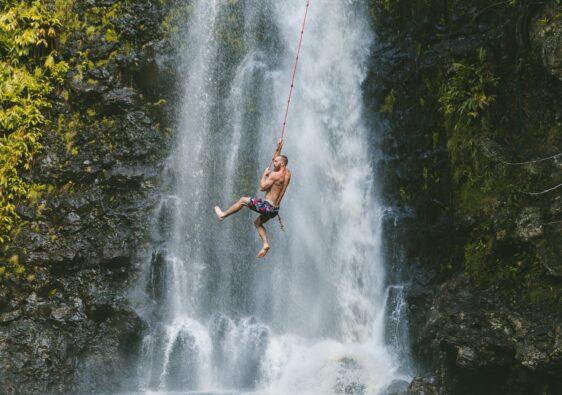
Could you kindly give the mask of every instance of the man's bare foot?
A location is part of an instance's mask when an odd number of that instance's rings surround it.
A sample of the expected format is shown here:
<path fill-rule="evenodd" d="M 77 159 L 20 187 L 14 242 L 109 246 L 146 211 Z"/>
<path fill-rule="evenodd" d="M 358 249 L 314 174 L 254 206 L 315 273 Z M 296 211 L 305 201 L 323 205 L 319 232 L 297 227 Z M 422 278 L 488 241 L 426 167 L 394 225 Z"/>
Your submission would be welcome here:
<path fill-rule="evenodd" d="M 257 258 L 261 258 L 265 257 L 265 256 L 270 248 L 271 247 L 267 244 L 265 244 L 259 253 L 258 252 Z"/>
<path fill-rule="evenodd" d="M 222 221 L 224 217 L 224 214 L 221 209 L 217 206 L 216 207 L 215 205 L 214 210 L 220 222 L 221 221 Z"/>

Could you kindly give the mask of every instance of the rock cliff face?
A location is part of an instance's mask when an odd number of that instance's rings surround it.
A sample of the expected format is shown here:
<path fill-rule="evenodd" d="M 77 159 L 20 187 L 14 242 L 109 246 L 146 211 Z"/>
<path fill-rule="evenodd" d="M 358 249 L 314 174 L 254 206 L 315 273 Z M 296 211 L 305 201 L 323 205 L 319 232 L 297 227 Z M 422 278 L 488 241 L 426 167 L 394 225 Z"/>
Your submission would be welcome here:
<path fill-rule="evenodd" d="M 391 265 L 391 275 L 408 283 L 409 322 L 412 355 L 420 375 L 411 383 L 409 393 L 477 394 L 554 394 L 562 391 L 562 338 L 560 258 L 562 239 L 560 209 L 561 156 L 562 85 L 560 81 L 561 9 L 557 2 L 535 3 L 480 1 L 415 2 L 372 1 L 374 23 L 381 39 L 373 54 L 373 70 L 365 88 L 385 132 L 378 144 L 384 155 L 379 171 L 384 187 L 383 198 L 391 208 L 385 226 L 387 260 Z"/>
<path fill-rule="evenodd" d="M 162 158 L 168 152 L 170 111 L 165 102 L 174 102 L 173 55 L 162 23 L 167 13 L 161 3 L 144 0 L 127 1 L 90 0 L 73 2 L 66 43 L 59 43 L 59 55 L 69 63 L 70 69 L 62 88 L 49 97 L 52 104 L 48 117 L 51 122 L 44 132 L 43 151 L 36 159 L 28 179 L 48 185 L 50 190 L 34 204 L 17 208 L 26 224 L 2 253 L 1 260 L 6 270 L 0 280 L 0 388 L 2 393 L 97 392 L 116 389 L 132 375 L 130 359 L 134 357 L 144 324 L 126 302 L 124 292 L 134 277 L 134 252 L 141 250 Z"/>

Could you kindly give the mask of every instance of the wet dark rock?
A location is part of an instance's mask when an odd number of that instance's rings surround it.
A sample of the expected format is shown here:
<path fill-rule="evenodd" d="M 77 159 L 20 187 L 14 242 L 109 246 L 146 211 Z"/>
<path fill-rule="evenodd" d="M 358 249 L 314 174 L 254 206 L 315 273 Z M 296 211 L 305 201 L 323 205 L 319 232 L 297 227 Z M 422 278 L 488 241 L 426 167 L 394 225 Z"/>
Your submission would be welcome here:
<path fill-rule="evenodd" d="M 0 324 L 5 324 L 20 318 L 21 314 L 21 310 L 16 310 L 9 312 L 1 314 L 0 315 Z"/>
<path fill-rule="evenodd" d="M 89 361 L 97 359 L 98 368 L 104 369 L 94 371 L 98 374 L 105 372 L 110 378 L 113 369 L 124 369 L 121 365 L 125 356 L 118 351 L 124 337 L 139 338 L 142 326 L 136 314 L 127 310 L 112 309 L 107 311 L 107 316 L 98 325 L 85 315 L 84 305 L 81 299 L 74 297 L 67 298 L 68 303 L 39 297 L 34 293 L 28 297 L 22 314 L 6 328 L 0 332 L 0 358 L 3 373 L 2 378 L 3 388 L 11 392 L 26 387 L 26 393 L 65 392 L 69 388 L 73 388 L 74 375 L 81 371 L 78 367 L 85 367 L 84 357 Z"/>
<path fill-rule="evenodd" d="M 102 97 L 103 104 L 106 106 L 106 111 L 113 113 L 119 111 L 125 111 L 131 108 L 136 104 L 138 99 L 137 94 L 134 90 L 127 87 L 120 87 L 122 88 L 113 89 L 104 94 Z"/>
<path fill-rule="evenodd" d="M 155 251 L 152 256 L 151 263 L 150 275 L 150 279 L 148 283 L 148 292 L 154 300 L 158 302 L 162 300 L 166 287 L 165 283 L 166 277 L 166 269 L 168 264 L 165 251 Z"/>
<path fill-rule="evenodd" d="M 409 382 L 402 380 L 394 380 L 382 393 L 382 395 L 406 395 L 409 387 Z"/>
<path fill-rule="evenodd" d="M 533 19 L 531 24 L 530 39 L 533 45 L 541 57 L 543 64 L 548 72 L 562 81 L 562 22 L 559 17 L 560 13 L 559 6 L 552 4 L 547 4 Z"/>
<path fill-rule="evenodd" d="M 368 108 L 373 111 L 372 124 L 380 133 L 372 143 L 382 154 L 376 164 L 382 200 L 388 208 L 383 220 L 384 250 L 391 284 L 405 283 L 411 354 L 420 374 L 411 382 L 408 394 L 558 394 L 561 388 L 560 338 L 561 314 L 559 298 L 548 298 L 559 289 L 562 260 L 561 199 L 554 193 L 531 197 L 520 191 L 540 190 L 542 185 L 553 186 L 560 182 L 560 168 L 556 162 L 505 167 L 534 181 L 525 186 L 506 176 L 505 185 L 513 202 L 491 202 L 488 214 L 465 210 L 458 203 L 463 192 L 453 176 L 455 169 L 448 146 L 446 121 L 440 108 L 439 89 L 445 87 L 451 63 L 473 63 L 481 47 L 488 51 L 488 63 L 502 82 L 514 80 L 514 85 L 526 80 L 530 72 L 538 74 L 535 96 L 525 96 L 527 105 L 515 112 L 516 116 L 528 111 L 558 133 L 560 122 L 560 99 L 559 68 L 562 57 L 559 47 L 560 6 L 554 3 L 520 3 L 515 8 L 498 1 L 482 3 L 454 1 L 443 7 L 437 2 L 414 8 L 396 8 L 377 14 L 376 25 L 379 35 L 368 77 L 364 85 Z M 517 134 L 529 136 L 528 145 L 514 147 L 513 141 L 499 141 L 475 129 L 478 164 L 491 162 L 490 169 L 501 170 L 500 161 L 521 161 L 554 155 L 559 151 L 545 144 L 545 132 L 538 133 L 536 128 L 522 125 Z M 483 238 L 485 230 L 489 230 L 487 258 L 469 255 L 471 243 Z M 494 271 L 506 270 L 511 267 L 510 281 L 482 285 Z M 520 290 L 535 280 L 530 292 L 524 297 Z M 466 265 L 467 256 L 481 268 Z M 500 171 L 492 170 L 496 179 L 501 179 Z M 495 92 L 500 102 L 505 92 Z"/>
<path fill-rule="evenodd" d="M 109 172 L 107 182 L 115 186 L 123 187 L 140 186 L 143 181 L 152 179 L 156 176 L 157 172 L 155 168 L 141 165 L 128 166 L 122 165 L 117 165 Z"/>
<path fill-rule="evenodd" d="M 80 221 L 80 216 L 74 212 L 70 212 L 65 218 L 65 222 L 70 225 L 74 224 Z"/>
<path fill-rule="evenodd" d="M 558 248 L 555 254 L 553 254 L 548 257 L 543 257 L 541 262 L 547 274 L 554 277 L 558 278 L 562 278 L 562 260 L 560 260 L 561 253 L 560 252 L 560 248 Z"/>
<path fill-rule="evenodd" d="M 540 208 L 536 207 L 528 207 L 523 209 L 518 218 L 516 225 L 517 227 L 516 232 L 519 237 L 526 241 L 531 239 L 542 235 L 543 231 L 542 220 L 540 212 Z"/>
<path fill-rule="evenodd" d="M 433 302 L 425 324 L 421 331 L 422 337 L 415 339 L 413 343 L 414 352 L 432 365 L 438 366 L 441 377 L 441 384 L 450 389 L 459 386 L 466 392 L 495 391 L 499 393 L 507 391 L 508 386 L 518 382 L 523 393 L 525 393 L 525 381 L 531 379 L 534 374 L 539 374 L 544 387 L 548 389 L 562 373 L 562 366 L 560 358 L 560 326 L 555 317 L 543 317 L 542 321 L 530 320 L 531 313 L 527 311 L 513 313 L 508 306 L 503 305 L 497 295 L 472 291 L 465 278 L 460 276 L 441 287 L 439 294 Z"/>
<path fill-rule="evenodd" d="M 73 32 L 59 51 L 71 64 L 65 84 L 69 99 L 53 96 L 50 116 L 53 129 L 45 131 L 42 152 L 28 177 L 51 188 L 51 192 L 42 195 L 36 206 L 17 208 L 30 225 L 23 228 L 11 245 L 0 253 L 0 263 L 16 255 L 26 271 L 22 276 L 0 276 L 0 392 L 34 394 L 57 393 L 106 393 L 127 389 L 123 386 L 134 374 L 132 367 L 146 326 L 124 296 L 137 275 L 136 255 L 147 238 L 147 223 L 157 199 L 155 192 L 162 163 L 171 142 L 161 131 L 173 113 L 164 100 L 156 107 L 153 102 L 169 96 L 167 91 L 155 101 L 145 91 L 157 96 L 156 90 L 166 85 L 172 92 L 175 83 L 170 66 L 173 58 L 161 27 L 164 12 L 161 3 L 144 0 L 123 2 L 122 11 L 113 22 L 121 40 L 129 40 L 126 56 L 120 49 L 124 42 L 107 42 L 103 39 L 89 41 L 82 31 Z M 112 5 L 112 0 L 82 0 L 74 2 L 74 12 L 83 13 L 95 6 Z M 74 59 L 80 59 L 76 51 L 88 52 L 89 60 L 98 65 L 78 72 Z M 76 132 L 68 146 L 61 136 L 68 131 Z M 146 74 L 151 77 L 150 87 L 139 83 Z M 60 131 L 55 130 L 60 116 L 63 121 Z M 156 67 L 167 69 L 168 73 L 158 73 Z M 134 58 L 143 60 L 134 67 Z M 109 57 L 112 51 L 117 51 L 118 55 Z"/>
<path fill-rule="evenodd" d="M 417 376 L 412 381 L 409 386 L 407 390 L 407 395 L 438 395 L 442 392 L 439 392 L 435 383 L 435 378 L 431 376 L 427 377 Z"/>
<path fill-rule="evenodd" d="M 75 96 L 77 100 L 79 100 L 84 103 L 92 103 L 98 101 L 102 95 L 107 89 L 107 87 L 96 83 L 90 83 L 82 79 L 76 78 L 71 78 L 76 75 L 70 73 L 71 77 L 69 80 L 69 87 L 72 92 Z"/>
<path fill-rule="evenodd" d="M 462 346 L 458 347 L 457 346 L 456 364 L 464 368 L 469 369 L 478 366 L 478 357 L 475 351 L 471 348 L 467 346 Z"/>

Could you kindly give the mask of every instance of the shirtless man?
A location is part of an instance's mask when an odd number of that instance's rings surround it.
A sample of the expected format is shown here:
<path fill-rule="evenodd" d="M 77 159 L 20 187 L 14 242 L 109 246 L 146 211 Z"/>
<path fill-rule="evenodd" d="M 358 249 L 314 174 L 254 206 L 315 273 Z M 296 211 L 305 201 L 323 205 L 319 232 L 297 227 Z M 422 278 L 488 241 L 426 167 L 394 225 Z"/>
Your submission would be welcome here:
<path fill-rule="evenodd" d="M 280 203 L 284 195 L 291 178 L 291 172 L 286 168 L 288 161 L 287 156 L 281 155 L 281 151 L 283 144 L 283 140 L 279 139 L 273 162 L 274 168 L 272 172 L 269 167 L 265 169 L 260 181 L 260 190 L 265 192 L 264 199 L 253 197 L 242 197 L 224 212 L 217 206 L 213 208 L 220 221 L 237 212 L 246 206 L 250 209 L 259 213 L 261 215 L 253 222 L 263 243 L 263 247 L 256 257 L 261 258 L 266 255 L 270 247 L 264 225 L 268 220 L 277 216 Z"/>

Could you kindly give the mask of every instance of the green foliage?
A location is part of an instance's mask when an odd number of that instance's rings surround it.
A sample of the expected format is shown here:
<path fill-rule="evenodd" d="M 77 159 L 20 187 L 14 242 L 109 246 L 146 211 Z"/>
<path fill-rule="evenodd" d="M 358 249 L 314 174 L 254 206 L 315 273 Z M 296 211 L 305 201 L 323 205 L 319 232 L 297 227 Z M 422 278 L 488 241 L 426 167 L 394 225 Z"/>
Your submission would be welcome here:
<path fill-rule="evenodd" d="M 441 111 L 445 119 L 444 125 L 447 136 L 447 146 L 453 166 L 453 179 L 459 184 L 458 195 L 460 205 L 470 214 L 475 214 L 482 210 L 482 203 L 486 203 L 485 208 L 494 208 L 494 197 L 500 188 L 495 181 L 497 177 L 489 177 L 490 173 L 496 171 L 487 159 L 483 157 L 480 152 L 481 139 L 492 132 L 489 126 L 489 116 L 487 112 L 496 99 L 496 95 L 499 79 L 494 75 L 488 62 L 485 50 L 480 49 L 476 61 L 470 62 L 453 62 L 441 87 L 438 99 Z"/>
<path fill-rule="evenodd" d="M 41 136 L 46 123 L 45 112 L 49 107 L 48 97 L 57 85 L 61 84 L 68 70 L 68 64 L 59 58 L 55 45 L 57 35 L 62 29 L 62 24 L 53 11 L 48 10 L 42 1 L 3 1 L 0 19 L 0 179 L 0 245 L 6 243 L 19 223 L 19 217 L 16 211 L 16 205 L 20 202 L 35 198 L 42 187 L 28 182 L 21 177 L 21 172 L 29 170 L 34 157 L 41 149 Z"/>
<path fill-rule="evenodd" d="M 169 36 L 177 39 L 181 39 L 181 34 L 184 33 L 183 28 L 185 22 L 193 12 L 195 8 L 191 1 L 172 0 L 171 3 L 172 3 L 168 12 L 162 23 L 165 33 Z"/>
<path fill-rule="evenodd" d="M 18 255 L 13 255 L 8 259 L 4 262 L 0 262 L 1 266 L 0 267 L 0 279 L 4 276 L 12 275 L 16 278 L 20 278 L 25 272 L 25 266 L 21 264 L 20 260 Z"/>
<path fill-rule="evenodd" d="M 122 2 L 118 1 L 110 5 L 98 7 L 98 6 L 88 8 L 87 12 L 80 15 L 75 16 L 73 22 L 74 24 L 73 31 L 77 31 L 81 30 L 85 31 L 89 41 L 94 41 L 103 39 L 107 42 L 115 42 L 119 40 L 119 35 L 116 29 L 113 21 L 118 16 L 122 9 Z"/>
<path fill-rule="evenodd" d="M 393 110 L 395 99 L 395 93 L 394 89 L 391 89 L 390 93 L 386 96 L 384 102 L 379 111 L 383 113 L 391 113 Z"/>
<path fill-rule="evenodd" d="M 491 247 L 490 243 L 480 239 L 465 245 L 464 254 L 465 267 L 468 274 L 474 278 L 480 280 L 483 276 L 485 279 L 486 275 L 482 276 L 483 273 L 490 274 L 489 255 L 491 255 Z"/>
<path fill-rule="evenodd" d="M 498 78 L 494 76 L 486 62 L 486 50 L 480 49 L 478 56 L 478 61 L 470 64 L 456 63 L 452 64 L 450 72 L 451 75 L 447 83 L 443 86 L 439 100 L 443 112 L 448 119 L 453 122 L 453 129 L 456 130 L 472 125 L 474 120 L 481 117 L 483 111 L 494 101 L 496 97 L 494 93 L 498 83 Z"/>
<path fill-rule="evenodd" d="M 392 1 L 390 0 L 379 0 L 379 2 L 384 10 L 388 12 L 392 11 L 391 10 Z"/>

